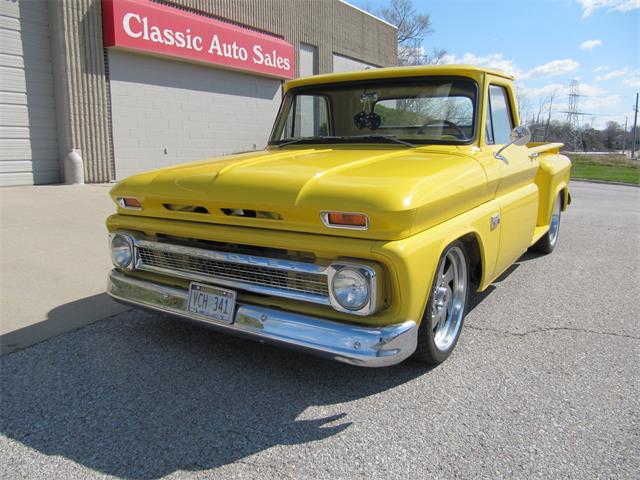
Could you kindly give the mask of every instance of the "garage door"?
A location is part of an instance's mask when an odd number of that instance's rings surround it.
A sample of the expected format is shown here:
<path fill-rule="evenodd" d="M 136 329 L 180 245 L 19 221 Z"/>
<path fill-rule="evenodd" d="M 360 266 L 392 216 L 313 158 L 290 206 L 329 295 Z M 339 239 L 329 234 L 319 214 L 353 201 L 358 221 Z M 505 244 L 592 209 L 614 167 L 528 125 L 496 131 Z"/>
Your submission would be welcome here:
<path fill-rule="evenodd" d="M 117 179 L 151 169 L 209 157 L 265 147 L 280 103 L 281 95 L 279 80 L 183 62 L 112 50 L 109 54 L 109 65 L 114 153 Z"/>
<path fill-rule="evenodd" d="M 46 2 L 0 1 L 0 186 L 55 183 L 60 181 L 53 84 L 51 64 L 47 6 Z"/>

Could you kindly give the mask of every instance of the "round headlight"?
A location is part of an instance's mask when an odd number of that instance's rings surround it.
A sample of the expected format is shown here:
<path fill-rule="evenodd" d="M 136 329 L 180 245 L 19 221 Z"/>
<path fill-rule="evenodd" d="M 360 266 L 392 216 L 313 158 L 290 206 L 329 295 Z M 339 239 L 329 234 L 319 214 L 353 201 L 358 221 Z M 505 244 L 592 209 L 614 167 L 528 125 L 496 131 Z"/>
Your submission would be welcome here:
<path fill-rule="evenodd" d="M 364 276 L 356 270 L 349 268 L 344 268 L 336 272 L 333 277 L 332 286 L 333 294 L 337 302 L 344 308 L 348 310 L 358 310 L 364 307 L 369 299 L 369 288 L 368 283 Z"/>
<path fill-rule="evenodd" d="M 111 239 L 111 256 L 112 262 L 116 267 L 125 268 L 131 264 L 133 259 L 133 251 L 132 244 L 128 237 L 120 234 L 115 234 Z"/>

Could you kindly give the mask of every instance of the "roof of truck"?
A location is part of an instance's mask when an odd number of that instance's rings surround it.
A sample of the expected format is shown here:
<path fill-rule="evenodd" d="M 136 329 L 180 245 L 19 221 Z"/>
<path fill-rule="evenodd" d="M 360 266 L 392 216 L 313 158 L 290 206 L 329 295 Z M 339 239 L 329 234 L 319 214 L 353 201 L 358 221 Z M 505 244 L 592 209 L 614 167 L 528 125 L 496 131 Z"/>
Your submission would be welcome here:
<path fill-rule="evenodd" d="M 285 83 L 285 91 L 297 87 L 311 85 L 337 83 L 373 79 L 396 78 L 400 77 L 441 75 L 478 77 L 477 76 L 483 74 L 490 74 L 511 80 L 515 77 L 499 70 L 476 66 L 456 64 L 449 64 L 445 65 L 436 65 L 414 66 L 379 68 L 373 68 L 365 70 L 317 75 L 295 79 Z"/>

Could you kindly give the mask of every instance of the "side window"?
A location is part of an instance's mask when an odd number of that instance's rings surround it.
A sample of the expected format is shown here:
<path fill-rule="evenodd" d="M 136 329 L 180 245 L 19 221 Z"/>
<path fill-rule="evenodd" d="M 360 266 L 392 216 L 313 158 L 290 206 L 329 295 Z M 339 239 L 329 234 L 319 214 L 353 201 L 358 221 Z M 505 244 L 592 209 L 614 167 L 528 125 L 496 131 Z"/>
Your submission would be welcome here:
<path fill-rule="evenodd" d="M 324 96 L 308 95 L 297 95 L 294 100 L 289 110 L 281 137 L 281 139 L 306 137 L 313 136 L 326 136 L 328 133 L 328 105 L 327 100 Z"/>
<path fill-rule="evenodd" d="M 503 87 L 491 85 L 489 88 L 489 102 L 487 120 L 487 143 L 494 144 L 507 144 L 510 140 L 510 135 L 513 127 L 512 117 L 507 90 Z"/>

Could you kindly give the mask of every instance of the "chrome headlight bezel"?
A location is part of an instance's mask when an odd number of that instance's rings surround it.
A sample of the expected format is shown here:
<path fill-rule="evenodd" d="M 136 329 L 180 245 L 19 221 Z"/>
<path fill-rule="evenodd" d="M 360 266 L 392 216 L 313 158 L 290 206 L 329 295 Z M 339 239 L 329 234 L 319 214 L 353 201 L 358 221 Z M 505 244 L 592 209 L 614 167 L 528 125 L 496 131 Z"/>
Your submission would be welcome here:
<path fill-rule="evenodd" d="M 129 270 L 133 270 L 135 265 L 135 254 L 134 239 L 130 235 L 120 232 L 109 233 L 109 247 L 112 264 L 117 268 Z M 114 253 L 114 241 L 122 241 L 122 244 L 118 248 L 126 247 L 129 256 L 126 264 L 116 261 Z"/>
<path fill-rule="evenodd" d="M 329 294 L 331 306 L 336 310 L 341 312 L 363 316 L 370 315 L 376 312 L 379 306 L 379 291 L 377 283 L 378 279 L 378 275 L 375 269 L 367 265 L 343 262 L 331 264 L 328 270 L 328 276 Z M 334 279 L 342 270 L 350 270 L 356 272 L 365 282 L 368 288 L 368 295 L 362 306 L 355 308 L 350 308 L 343 305 L 339 300 L 334 290 Z"/>

